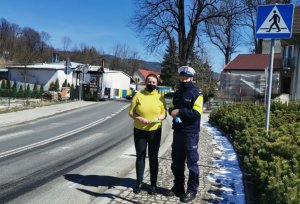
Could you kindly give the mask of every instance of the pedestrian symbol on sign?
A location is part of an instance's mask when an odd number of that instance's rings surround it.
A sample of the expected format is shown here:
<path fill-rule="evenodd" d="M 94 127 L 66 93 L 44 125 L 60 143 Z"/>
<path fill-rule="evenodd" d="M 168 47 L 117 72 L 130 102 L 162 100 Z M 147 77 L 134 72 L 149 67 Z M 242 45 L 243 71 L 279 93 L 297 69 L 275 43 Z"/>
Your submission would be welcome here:
<path fill-rule="evenodd" d="M 282 17 L 276 6 L 275 5 L 273 9 L 270 13 L 258 30 L 257 33 L 261 34 L 264 33 L 290 33 L 290 31 L 286 25 L 283 18 Z"/>
<path fill-rule="evenodd" d="M 273 19 L 273 22 L 270 27 L 268 31 L 266 32 L 270 32 L 274 24 L 276 26 L 277 30 L 277 32 L 280 32 L 281 30 L 278 24 L 280 22 L 280 18 L 278 14 L 276 14 L 276 10 L 273 11 L 274 15 L 273 16 L 269 21 L 270 23 Z"/>
<path fill-rule="evenodd" d="M 291 38 L 292 32 L 292 26 L 294 6 L 293 4 L 277 4 L 275 5 L 264 5 L 258 6 L 257 20 L 256 27 L 256 38 L 265 39 L 265 38 L 274 39 L 287 39 Z"/>

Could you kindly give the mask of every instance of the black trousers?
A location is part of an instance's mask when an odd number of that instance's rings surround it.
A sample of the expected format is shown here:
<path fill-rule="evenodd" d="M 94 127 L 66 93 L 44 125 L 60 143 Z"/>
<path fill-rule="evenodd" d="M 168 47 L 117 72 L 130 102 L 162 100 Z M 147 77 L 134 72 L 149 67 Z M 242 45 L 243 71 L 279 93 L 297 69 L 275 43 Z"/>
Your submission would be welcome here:
<path fill-rule="evenodd" d="M 136 170 L 137 182 L 141 183 L 143 180 L 145 166 L 145 162 L 147 147 L 148 145 L 149 168 L 150 166 L 150 181 L 152 186 L 156 186 L 158 171 L 158 154 L 160 145 L 161 137 L 161 128 L 158 129 L 153 131 L 147 131 L 141 130 L 134 128 L 134 140 L 137 158 L 136 159 Z"/>
<path fill-rule="evenodd" d="M 177 131 L 175 130 L 173 135 L 172 154 L 172 160 L 171 169 L 173 173 L 174 177 L 174 187 L 180 191 L 184 190 L 185 176 L 184 172 L 185 170 L 185 162 L 187 165 L 189 172 L 188 180 L 187 185 L 187 191 L 197 192 L 199 185 L 199 168 L 197 162 L 199 161 L 198 148 L 199 137 L 199 133 L 188 133 Z"/>

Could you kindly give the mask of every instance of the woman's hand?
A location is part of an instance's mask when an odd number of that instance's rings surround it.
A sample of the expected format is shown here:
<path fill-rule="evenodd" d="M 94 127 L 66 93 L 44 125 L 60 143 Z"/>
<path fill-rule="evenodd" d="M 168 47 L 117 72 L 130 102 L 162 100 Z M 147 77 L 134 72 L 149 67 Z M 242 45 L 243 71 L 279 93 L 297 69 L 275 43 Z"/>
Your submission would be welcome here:
<path fill-rule="evenodd" d="M 140 116 L 137 116 L 136 119 L 137 120 L 142 123 L 144 124 L 148 124 L 150 122 L 148 120 Z"/>
<path fill-rule="evenodd" d="M 179 109 L 175 109 L 171 111 L 171 115 L 173 118 L 177 116 L 179 113 Z"/>
<path fill-rule="evenodd" d="M 159 115 L 157 118 L 157 120 L 164 120 L 166 117 L 166 115 Z"/>

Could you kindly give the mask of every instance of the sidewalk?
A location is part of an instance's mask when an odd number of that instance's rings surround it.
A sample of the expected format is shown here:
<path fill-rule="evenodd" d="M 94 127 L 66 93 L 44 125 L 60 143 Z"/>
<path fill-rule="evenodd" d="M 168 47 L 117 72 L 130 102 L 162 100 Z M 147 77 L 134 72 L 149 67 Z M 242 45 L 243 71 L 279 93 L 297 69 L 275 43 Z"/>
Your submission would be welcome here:
<path fill-rule="evenodd" d="M 237 179 L 227 171 L 222 173 L 220 170 L 224 171 L 225 167 L 215 162 L 221 158 L 226 159 L 226 155 L 223 154 L 230 148 L 223 150 L 217 143 L 212 135 L 211 130 L 207 128 L 208 122 L 208 113 L 204 113 L 202 117 L 200 138 L 199 143 L 199 154 L 200 184 L 196 199 L 189 203 L 199 204 L 206 203 L 245 203 L 244 198 L 243 187 L 239 187 L 242 180 L 241 173 L 238 173 L 234 168 L 240 169 L 235 161 L 233 165 L 235 167 L 231 169 L 233 174 L 237 174 Z M 164 193 L 173 186 L 173 176 L 170 168 L 171 164 L 171 154 L 172 130 L 164 143 L 169 143 L 169 144 L 167 149 L 160 149 L 159 161 L 158 190 L 158 194 L 154 195 L 149 195 L 147 192 L 147 188 L 149 188 L 150 180 L 149 170 L 146 166 L 144 177 L 145 189 L 138 194 L 134 194 L 132 188 L 123 187 L 128 185 L 119 184 L 111 189 L 109 189 L 103 194 L 108 195 L 112 195 L 105 198 L 99 197 L 93 200 L 92 204 L 124 204 L 122 203 L 147 204 L 157 203 L 166 204 L 181 203 L 178 197 L 168 197 L 164 196 Z M 125 177 L 134 179 L 136 178 L 135 169 L 134 169 Z M 225 180 L 225 186 L 223 180 L 219 178 L 220 174 Z M 186 178 L 188 178 L 188 172 L 186 168 Z M 234 153 L 231 152 L 231 158 Z"/>
<path fill-rule="evenodd" d="M 34 120 L 40 118 L 46 117 L 74 109 L 80 108 L 97 103 L 98 102 L 84 101 L 77 101 L 73 102 L 69 102 L 52 105 L 45 106 L 14 112 L 0 114 L 0 128 L 2 127 L 9 126 L 25 122 Z"/>

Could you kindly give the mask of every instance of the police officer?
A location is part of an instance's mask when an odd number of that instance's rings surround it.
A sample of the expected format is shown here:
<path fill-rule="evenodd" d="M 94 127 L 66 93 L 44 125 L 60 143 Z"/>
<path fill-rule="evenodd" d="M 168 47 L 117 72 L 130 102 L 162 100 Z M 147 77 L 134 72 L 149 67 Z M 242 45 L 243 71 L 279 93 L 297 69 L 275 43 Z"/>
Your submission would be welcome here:
<path fill-rule="evenodd" d="M 198 152 L 198 146 L 200 127 L 200 123 L 201 115 L 203 112 L 202 108 L 203 104 L 203 97 L 197 88 L 193 85 L 192 80 L 196 73 L 192 67 L 186 66 L 181 66 L 178 70 L 180 81 L 180 88 L 175 93 L 172 102 L 169 107 L 169 113 L 173 118 L 173 127 L 174 131 L 173 135 L 172 152 L 172 162 L 171 169 L 174 176 L 174 184 L 171 190 L 167 192 L 167 196 L 176 196 L 180 197 L 180 201 L 186 203 L 192 201 L 196 196 L 199 184 L 199 169 L 197 163 L 199 159 Z M 186 193 L 184 188 L 185 182 L 185 175 L 184 173 L 186 161 L 189 173 Z"/>

